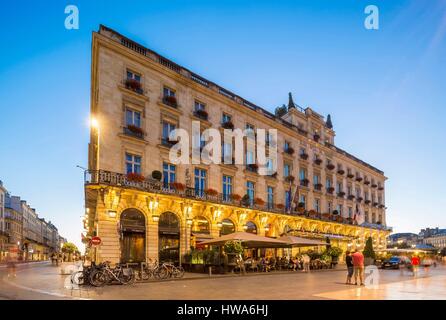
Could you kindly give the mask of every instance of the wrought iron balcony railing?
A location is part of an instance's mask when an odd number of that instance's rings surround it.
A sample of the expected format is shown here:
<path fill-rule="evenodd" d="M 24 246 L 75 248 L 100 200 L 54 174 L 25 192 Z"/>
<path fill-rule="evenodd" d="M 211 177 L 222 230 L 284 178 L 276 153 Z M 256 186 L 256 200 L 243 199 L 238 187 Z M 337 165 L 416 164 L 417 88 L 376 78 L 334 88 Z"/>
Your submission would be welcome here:
<path fill-rule="evenodd" d="M 286 206 L 282 207 L 278 205 L 274 206 L 267 202 L 261 205 L 256 204 L 250 201 L 235 200 L 233 195 L 220 193 L 214 194 L 207 194 L 205 191 L 185 186 L 180 188 L 176 187 L 174 183 L 166 184 L 160 181 L 153 179 L 146 179 L 142 181 L 133 181 L 128 178 L 126 174 L 117 173 L 103 170 L 87 170 L 84 177 L 85 185 L 107 185 L 139 190 L 152 193 L 176 196 L 190 199 L 240 207 L 269 212 L 297 216 L 298 212 L 288 212 Z M 324 220 L 323 215 L 313 216 L 305 215 L 305 218 L 316 220 Z M 380 225 L 371 225 L 366 227 L 378 229 L 382 229 L 387 227 Z M 354 224 L 345 221 L 340 224 Z"/>

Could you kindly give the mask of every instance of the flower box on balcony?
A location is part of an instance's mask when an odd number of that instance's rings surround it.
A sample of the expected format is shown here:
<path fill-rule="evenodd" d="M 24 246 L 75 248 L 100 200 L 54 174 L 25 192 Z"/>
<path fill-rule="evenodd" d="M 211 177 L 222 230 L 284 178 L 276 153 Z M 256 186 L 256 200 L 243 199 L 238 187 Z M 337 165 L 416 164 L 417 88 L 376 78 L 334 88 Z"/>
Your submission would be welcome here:
<path fill-rule="evenodd" d="M 342 169 L 338 169 L 337 173 L 340 175 L 344 175 L 345 171 Z"/>
<path fill-rule="evenodd" d="M 308 213 L 308 216 L 312 218 L 313 218 L 317 217 L 318 213 L 314 210 L 310 210 Z"/>
<path fill-rule="evenodd" d="M 293 183 L 295 179 L 295 177 L 293 176 L 286 176 L 285 179 L 286 182 Z"/>
<path fill-rule="evenodd" d="M 176 108 L 178 107 L 177 100 L 175 96 L 164 96 L 163 99 L 163 103 L 172 107 Z"/>
<path fill-rule="evenodd" d="M 194 111 L 194 116 L 195 116 L 199 118 L 204 120 L 208 120 L 208 115 L 207 111 L 200 109 Z"/>
<path fill-rule="evenodd" d="M 351 178 L 349 179 L 354 178 L 354 175 L 352 173 L 348 173 L 347 176 L 347 178 Z"/>
<path fill-rule="evenodd" d="M 309 180 L 305 178 L 305 179 L 300 180 L 300 185 L 306 187 L 308 187 L 309 181 Z"/>
<path fill-rule="evenodd" d="M 344 218 L 340 216 L 337 216 L 336 219 L 337 222 L 342 223 L 344 222 Z"/>
<path fill-rule="evenodd" d="M 349 195 L 348 198 L 348 200 L 354 200 L 355 198 L 355 196 L 353 195 Z"/>
<path fill-rule="evenodd" d="M 185 185 L 183 183 L 175 182 L 171 184 L 171 187 L 176 190 L 179 191 L 184 191 L 185 189 Z"/>
<path fill-rule="evenodd" d="M 300 156 L 301 159 L 306 160 L 308 159 L 309 155 L 305 153 L 301 153 Z"/>
<path fill-rule="evenodd" d="M 223 127 L 221 128 L 228 129 L 234 129 L 234 125 L 232 121 L 225 121 L 227 122 L 223 122 L 221 126 Z"/>
<path fill-rule="evenodd" d="M 332 194 L 333 194 L 334 190 L 335 190 L 334 187 L 331 187 L 327 188 L 327 193 Z"/>
<path fill-rule="evenodd" d="M 315 164 L 317 165 L 321 165 L 323 160 L 318 158 L 317 157 L 314 161 Z"/>
<path fill-rule="evenodd" d="M 382 191 L 383 189 L 384 191 L 384 187 L 380 186 L 379 185 L 378 190 Z"/>
<path fill-rule="evenodd" d="M 371 200 L 365 200 L 364 204 L 365 203 L 366 204 L 370 204 L 371 202 Z"/>
<path fill-rule="evenodd" d="M 370 183 L 370 181 L 368 180 L 364 180 L 364 184 L 367 185 L 371 184 Z"/>
<path fill-rule="evenodd" d="M 275 172 L 269 175 L 267 175 L 267 177 L 276 178 L 277 178 L 277 172 Z"/>
<path fill-rule="evenodd" d="M 349 224 L 353 224 L 353 219 L 349 217 L 347 218 L 346 219 L 347 223 Z"/>
<path fill-rule="evenodd" d="M 335 169 L 335 165 L 334 165 L 330 163 L 328 164 L 327 164 L 326 168 L 329 170 L 331 170 Z"/>
<path fill-rule="evenodd" d="M 252 172 L 257 172 L 258 168 L 258 165 L 254 163 L 253 164 L 249 164 L 247 165 L 247 169 Z"/>
<path fill-rule="evenodd" d="M 276 204 L 276 208 L 280 210 L 283 210 L 285 206 L 282 204 Z"/>
<path fill-rule="evenodd" d="M 338 210 L 335 210 L 331 213 L 336 216 L 340 214 L 339 213 Z"/>
<path fill-rule="evenodd" d="M 378 206 L 378 202 L 373 202 L 373 206 L 376 207 Z"/>
<path fill-rule="evenodd" d="M 239 201 L 243 198 L 238 194 L 232 194 L 231 197 L 233 201 Z"/>
<path fill-rule="evenodd" d="M 125 131 L 124 129 L 125 134 L 137 137 L 139 138 L 143 138 L 144 134 L 144 133 L 143 129 L 137 126 L 133 125 L 127 125 L 129 126 L 125 127 Z"/>
<path fill-rule="evenodd" d="M 325 213 L 321 215 L 322 219 L 326 220 L 330 220 L 331 219 L 331 215 L 329 213 Z"/>
<path fill-rule="evenodd" d="M 219 195 L 218 194 L 218 193 L 215 189 L 209 188 L 205 190 L 206 195 L 213 196 Z"/>
<path fill-rule="evenodd" d="M 377 184 L 372 184 L 371 187 L 373 188 L 377 188 Z"/>
<path fill-rule="evenodd" d="M 142 87 L 140 82 L 134 79 L 126 79 L 125 83 L 125 87 L 128 89 L 140 94 L 144 93 L 143 92 Z"/>
<path fill-rule="evenodd" d="M 344 198 L 343 197 L 345 196 L 345 192 L 341 191 L 339 192 L 338 193 L 338 197 Z"/>
<path fill-rule="evenodd" d="M 131 172 L 126 175 L 127 180 L 131 182 L 143 182 L 145 179 L 146 178 L 142 175 L 138 173 L 133 173 Z"/>
<path fill-rule="evenodd" d="M 377 207 L 379 207 L 381 209 L 385 208 L 385 205 L 381 204 Z"/>
<path fill-rule="evenodd" d="M 322 184 L 320 183 L 316 183 L 318 184 L 314 184 L 314 189 L 318 191 L 321 191 L 322 187 Z"/>
<path fill-rule="evenodd" d="M 360 182 L 364 179 L 362 177 L 358 176 L 357 178 L 356 176 L 356 181 L 359 182 Z"/>
<path fill-rule="evenodd" d="M 255 198 L 254 201 L 255 204 L 259 206 L 261 206 L 265 205 L 265 201 L 263 199 L 259 198 Z"/>
<path fill-rule="evenodd" d="M 363 201 L 363 197 L 358 197 L 357 200 L 358 202 L 362 202 Z"/>
<path fill-rule="evenodd" d="M 313 138 L 314 140 L 314 141 L 318 142 L 320 139 L 320 135 L 318 134 L 314 134 Z"/>
<path fill-rule="evenodd" d="M 293 155 L 295 151 L 292 147 L 289 147 L 285 149 L 284 152 L 290 155 Z"/>

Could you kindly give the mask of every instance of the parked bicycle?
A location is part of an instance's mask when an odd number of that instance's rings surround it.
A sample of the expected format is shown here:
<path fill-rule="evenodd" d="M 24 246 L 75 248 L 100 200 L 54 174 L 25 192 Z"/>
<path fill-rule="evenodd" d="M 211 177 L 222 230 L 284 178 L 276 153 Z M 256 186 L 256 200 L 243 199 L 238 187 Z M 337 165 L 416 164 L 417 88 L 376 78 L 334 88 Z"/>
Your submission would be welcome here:
<path fill-rule="evenodd" d="M 112 284 L 113 282 L 117 282 L 121 284 L 132 284 L 135 280 L 135 274 L 132 268 L 128 268 L 123 265 L 118 265 L 114 268 L 110 268 L 110 262 L 105 262 L 101 268 L 96 269 L 91 273 L 90 278 L 90 283 L 94 286 L 101 287 L 107 284 Z"/>
<path fill-rule="evenodd" d="M 97 266 L 94 262 L 89 266 L 82 266 L 82 270 L 75 272 L 71 275 L 71 283 L 77 285 L 87 285 L 91 284 L 90 282 L 90 278 L 93 271 L 100 269 L 104 267 L 104 264 L 102 263 L 98 265 Z"/>

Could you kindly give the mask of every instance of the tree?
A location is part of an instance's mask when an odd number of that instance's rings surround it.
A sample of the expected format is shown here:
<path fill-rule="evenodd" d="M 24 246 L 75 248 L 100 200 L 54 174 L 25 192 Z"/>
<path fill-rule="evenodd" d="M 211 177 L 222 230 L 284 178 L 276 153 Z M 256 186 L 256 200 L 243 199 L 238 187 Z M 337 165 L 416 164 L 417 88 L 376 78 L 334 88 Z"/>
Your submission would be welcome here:
<path fill-rule="evenodd" d="M 74 244 L 70 242 L 67 242 L 63 244 L 62 249 L 61 249 L 63 253 L 68 254 L 68 261 L 72 261 L 72 255 L 76 253 L 80 252 L 75 244 Z"/>
<path fill-rule="evenodd" d="M 375 259 L 375 253 L 373 247 L 373 241 L 371 237 L 369 237 L 366 242 L 365 247 L 363 253 L 364 257 L 369 258 Z"/>

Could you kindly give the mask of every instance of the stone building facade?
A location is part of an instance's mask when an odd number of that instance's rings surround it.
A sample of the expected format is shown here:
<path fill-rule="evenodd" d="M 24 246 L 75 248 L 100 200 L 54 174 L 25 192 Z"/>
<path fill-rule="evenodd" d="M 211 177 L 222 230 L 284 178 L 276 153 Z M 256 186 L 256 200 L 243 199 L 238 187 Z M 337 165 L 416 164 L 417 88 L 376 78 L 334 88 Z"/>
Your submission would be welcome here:
<path fill-rule="evenodd" d="M 142 46 L 102 25 L 99 32 L 93 32 L 91 90 L 91 116 L 94 120 L 89 142 L 89 169 L 86 173 L 85 189 L 86 207 L 85 227 L 89 237 L 100 236 L 102 244 L 90 251 L 97 261 L 108 260 L 113 262 L 173 258 L 177 261 L 191 248 L 201 241 L 234 231 L 247 231 L 276 238 L 285 233 L 323 239 L 330 238 L 331 242 L 344 248 L 363 248 L 366 238 L 373 237 L 376 248 L 384 248 L 390 230 L 386 225 L 386 214 L 384 185 L 386 178 L 383 172 L 337 147 L 332 122 L 308 107 L 304 109 L 296 105 L 290 94 L 288 106 L 273 114 Z M 174 165 L 169 159 L 169 150 L 173 144 L 168 135 L 173 128 L 181 128 L 190 133 L 193 121 L 199 121 L 201 128 L 277 129 L 277 174 L 259 175 L 257 165 L 225 164 L 207 164 Z M 242 198 L 248 194 L 248 203 Z M 295 203 L 301 204 L 296 212 Z"/>

